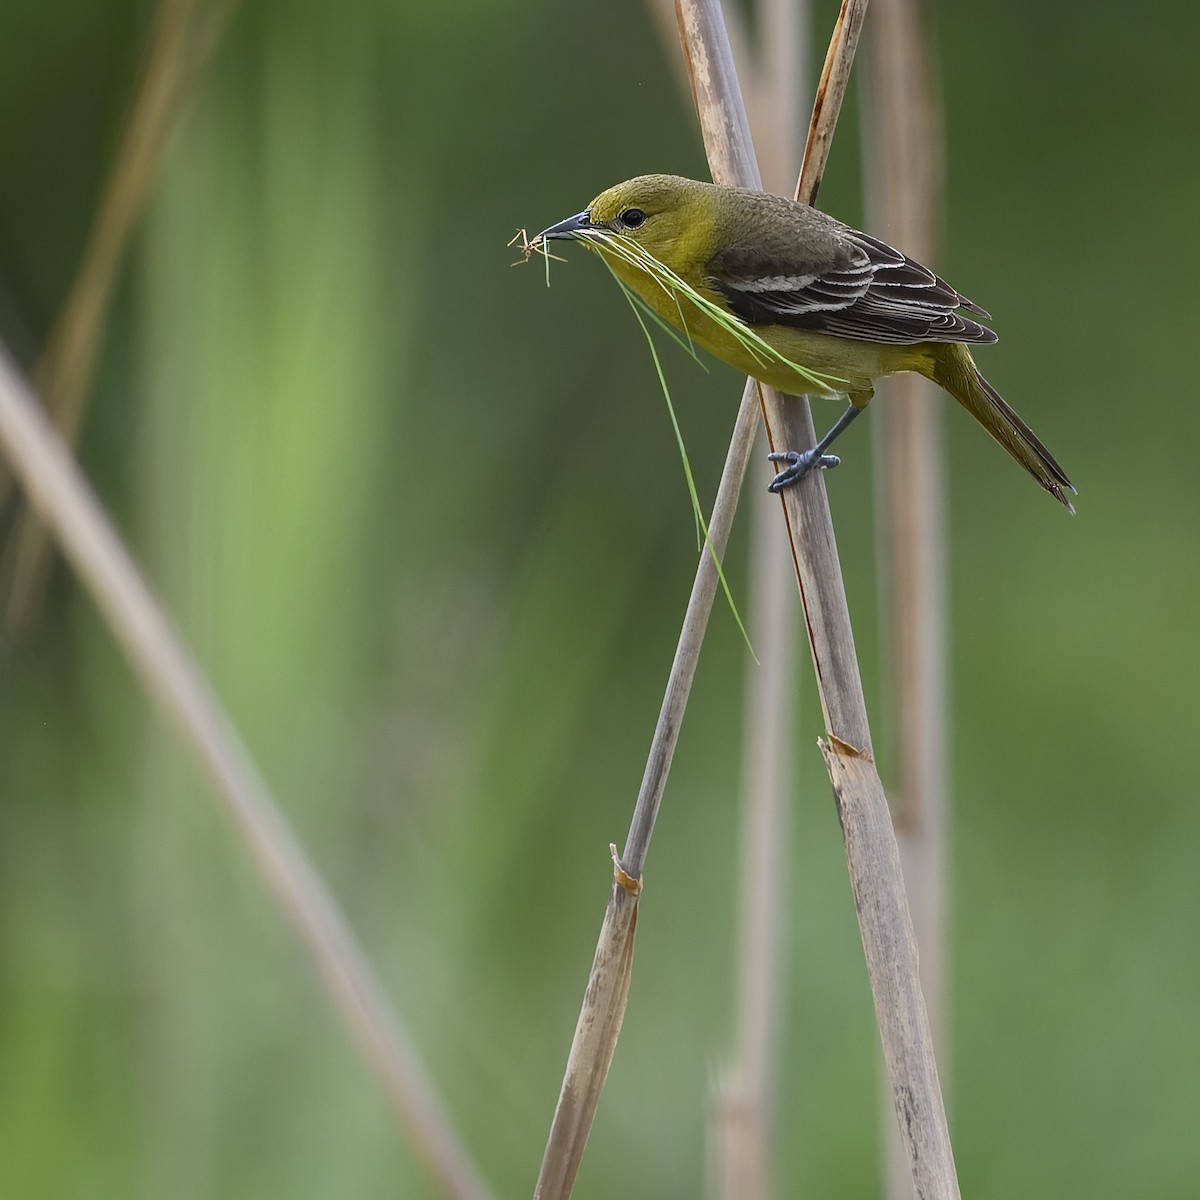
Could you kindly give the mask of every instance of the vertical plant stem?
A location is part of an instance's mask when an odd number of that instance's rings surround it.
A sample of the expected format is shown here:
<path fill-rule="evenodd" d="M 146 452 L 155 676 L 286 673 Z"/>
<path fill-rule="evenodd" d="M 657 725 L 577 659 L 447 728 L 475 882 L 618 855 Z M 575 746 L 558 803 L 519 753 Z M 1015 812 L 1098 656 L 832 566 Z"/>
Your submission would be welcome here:
<path fill-rule="evenodd" d="M 843 0 L 837 18 L 816 91 L 799 183 L 796 192 L 796 199 L 803 203 L 815 205 L 828 159 L 829 151 L 843 101 L 867 8 L 867 0 Z"/>
<path fill-rule="evenodd" d="M 752 637 L 760 649 L 761 663 L 747 662 L 743 721 L 737 947 L 733 976 L 735 983 L 735 1037 L 731 1067 L 716 1084 L 710 1138 L 713 1194 L 723 1200 L 764 1200 L 773 1193 L 774 1136 L 784 979 L 789 865 L 789 782 L 795 771 L 794 739 L 798 660 L 796 594 L 774 497 L 762 486 L 750 488 L 749 590 Z M 809 92 L 804 65 L 809 17 L 807 0 L 765 0 L 759 7 L 759 34 L 752 58 L 748 46 L 737 60 L 745 63 L 754 102 L 750 109 L 766 188 L 784 195 L 796 179 L 802 151 L 801 96 Z"/>
<path fill-rule="evenodd" d="M 882 546 L 883 611 L 890 659 L 889 684 L 894 779 L 890 796 L 920 954 L 921 979 L 935 1041 L 945 1062 L 944 1024 L 947 688 L 946 675 L 945 496 L 941 398 L 933 384 L 908 372 L 882 381 L 874 433 L 881 448 L 877 506 Z M 941 195 L 940 126 L 927 6 L 920 0 L 876 0 L 871 41 L 872 69 L 865 108 L 869 132 L 866 170 L 870 224 L 922 262 L 936 262 Z M 911 1194 L 907 1162 L 895 1130 L 889 1126 L 884 1176 L 886 1196 L 898 1200 Z"/>
<path fill-rule="evenodd" d="M 33 387 L 70 445 L 77 441 L 105 327 L 109 302 L 132 234 L 146 204 L 166 142 L 187 93 L 233 4 L 227 0 L 213 13 L 198 14 L 196 0 L 161 0 L 138 86 L 115 160 L 90 229 L 80 266 L 33 374 Z M 17 517 L 5 551 L 0 578 L 4 628 L 11 634 L 29 628 L 39 609 L 53 552 L 47 529 L 34 513 L 25 507 Z M 0 477 L 0 503 L 7 496 L 11 480 Z"/>
<path fill-rule="evenodd" d="M 919 982 L 917 954 L 894 834 L 882 785 L 875 767 L 863 694 L 823 478 L 816 472 L 804 485 L 787 490 L 782 497 L 828 736 L 822 746 L 835 795 L 896 1115 L 904 1139 L 915 1189 L 920 1200 L 955 1200 L 959 1194 L 927 1014 Z M 679 0 L 681 30 L 710 166 L 715 180 L 749 187 L 760 184 L 718 0 Z M 800 199 L 810 202 L 817 194 L 833 125 L 827 114 L 836 116 L 866 8 L 865 0 L 845 0 L 816 98 L 809 142 L 815 153 L 802 172 Z M 816 442 L 808 403 L 763 389 L 764 413 L 772 446 L 803 450 Z"/>
<path fill-rule="evenodd" d="M 734 969 L 735 1037 L 731 1068 L 717 1084 L 710 1155 L 715 1174 L 714 1192 L 722 1200 L 765 1200 L 772 1192 L 773 1137 L 779 1069 L 787 918 L 790 781 L 794 766 L 798 615 L 784 532 L 779 525 L 774 498 L 763 486 L 750 499 L 750 629 L 761 654 L 761 664 L 748 664 L 743 717 L 740 836 L 737 883 L 738 921 Z"/>

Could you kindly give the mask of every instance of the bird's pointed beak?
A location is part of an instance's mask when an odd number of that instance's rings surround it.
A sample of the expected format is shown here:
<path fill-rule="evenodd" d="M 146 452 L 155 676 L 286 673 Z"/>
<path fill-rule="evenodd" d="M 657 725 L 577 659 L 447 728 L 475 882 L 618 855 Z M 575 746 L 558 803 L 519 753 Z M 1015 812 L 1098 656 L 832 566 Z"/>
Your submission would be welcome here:
<path fill-rule="evenodd" d="M 557 239 L 568 240 L 584 235 L 595 227 L 591 222 L 590 210 L 586 210 L 553 225 L 544 230 L 533 239 L 534 243 Z"/>

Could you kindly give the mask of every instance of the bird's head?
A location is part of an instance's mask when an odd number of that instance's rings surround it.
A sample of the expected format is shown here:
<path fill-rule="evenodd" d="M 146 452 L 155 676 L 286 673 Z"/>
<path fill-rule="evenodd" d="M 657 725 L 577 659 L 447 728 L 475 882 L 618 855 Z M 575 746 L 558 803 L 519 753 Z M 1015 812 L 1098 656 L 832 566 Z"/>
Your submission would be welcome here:
<path fill-rule="evenodd" d="M 583 211 L 544 230 L 533 242 L 561 239 L 591 240 L 602 250 L 606 239 L 616 235 L 631 240 L 660 262 L 668 263 L 677 271 L 698 260 L 708 250 L 712 227 L 712 186 L 676 176 L 664 175 L 647 175 L 628 180 L 604 191 Z"/>

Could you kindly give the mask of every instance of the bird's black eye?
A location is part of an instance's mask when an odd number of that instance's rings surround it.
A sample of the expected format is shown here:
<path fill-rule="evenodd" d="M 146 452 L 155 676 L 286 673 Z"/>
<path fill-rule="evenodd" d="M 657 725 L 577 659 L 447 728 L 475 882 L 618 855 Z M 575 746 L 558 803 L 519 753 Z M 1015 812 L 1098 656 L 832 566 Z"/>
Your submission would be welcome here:
<path fill-rule="evenodd" d="M 619 218 L 621 222 L 626 228 L 633 229 L 640 227 L 644 222 L 646 218 L 644 211 L 638 208 L 629 208 L 622 211 Z"/>

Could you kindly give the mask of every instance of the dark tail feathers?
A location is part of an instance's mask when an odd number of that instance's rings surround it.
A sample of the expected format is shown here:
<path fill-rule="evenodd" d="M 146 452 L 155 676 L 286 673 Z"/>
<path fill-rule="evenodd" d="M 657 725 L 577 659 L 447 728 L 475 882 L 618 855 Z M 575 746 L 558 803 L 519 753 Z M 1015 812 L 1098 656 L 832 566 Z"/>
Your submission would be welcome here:
<path fill-rule="evenodd" d="M 1076 494 L 1076 490 L 1056 460 L 1022 419 L 981 375 L 966 347 L 959 344 L 946 344 L 933 363 L 931 378 L 952 395 L 1040 484 L 1071 512 L 1075 511 L 1067 493 Z"/>

